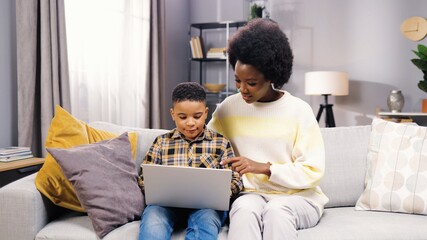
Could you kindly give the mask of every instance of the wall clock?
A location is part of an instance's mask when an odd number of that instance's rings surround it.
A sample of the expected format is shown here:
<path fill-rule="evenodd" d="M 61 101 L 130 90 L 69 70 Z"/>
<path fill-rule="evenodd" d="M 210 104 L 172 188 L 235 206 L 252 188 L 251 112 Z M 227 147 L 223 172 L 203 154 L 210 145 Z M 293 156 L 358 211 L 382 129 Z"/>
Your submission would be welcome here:
<path fill-rule="evenodd" d="M 413 41 L 419 41 L 423 39 L 427 34 L 427 20 L 423 17 L 414 16 L 407 19 L 403 21 L 400 27 L 400 29 L 403 35 L 407 38 Z"/>

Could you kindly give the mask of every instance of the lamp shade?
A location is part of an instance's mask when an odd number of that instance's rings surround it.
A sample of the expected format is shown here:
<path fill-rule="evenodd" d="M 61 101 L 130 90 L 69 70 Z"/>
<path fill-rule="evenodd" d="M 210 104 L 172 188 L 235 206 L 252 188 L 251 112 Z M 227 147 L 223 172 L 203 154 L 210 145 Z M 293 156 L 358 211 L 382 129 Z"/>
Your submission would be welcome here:
<path fill-rule="evenodd" d="M 348 95 L 349 87 L 348 74 L 344 72 L 328 71 L 315 71 L 311 72 L 307 72 L 305 75 L 305 95 L 326 95 L 341 96 Z"/>

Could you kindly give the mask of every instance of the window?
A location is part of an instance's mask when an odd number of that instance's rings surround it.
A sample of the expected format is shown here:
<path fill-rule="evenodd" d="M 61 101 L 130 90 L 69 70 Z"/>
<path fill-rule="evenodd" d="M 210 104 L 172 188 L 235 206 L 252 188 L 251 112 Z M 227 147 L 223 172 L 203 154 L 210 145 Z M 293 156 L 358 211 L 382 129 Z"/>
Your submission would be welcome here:
<path fill-rule="evenodd" d="M 147 112 L 149 103 L 148 91 L 150 31 L 150 0 L 65 0 L 65 7 L 67 42 L 69 65 L 72 115 L 87 122 L 96 121 L 105 121 L 117 124 L 134 127 L 148 127 L 148 116 Z"/>

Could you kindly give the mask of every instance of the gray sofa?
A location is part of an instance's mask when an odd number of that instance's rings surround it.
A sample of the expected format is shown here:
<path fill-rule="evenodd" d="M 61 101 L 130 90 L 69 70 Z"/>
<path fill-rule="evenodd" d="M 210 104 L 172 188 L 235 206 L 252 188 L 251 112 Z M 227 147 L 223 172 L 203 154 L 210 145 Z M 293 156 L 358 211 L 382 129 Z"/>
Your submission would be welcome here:
<path fill-rule="evenodd" d="M 367 146 L 370 134 L 370 126 L 353 126 L 322 129 L 326 151 L 326 172 L 321 184 L 323 190 L 330 200 L 318 225 L 312 228 L 299 231 L 298 239 L 325 239 L 330 240 L 359 239 L 427 239 L 427 216 L 395 213 L 367 211 L 356 211 L 354 207 L 363 190 L 366 167 Z M 53 239 L 57 240 L 68 239 L 97 239 L 89 219 L 86 215 L 69 211 L 55 206 L 47 200 L 39 193 L 34 184 L 35 174 L 33 174 L 10 184 L 0 189 L 0 240 L 6 240 L 15 239 L 19 240 L 42 239 Z M 97 128 L 119 133 L 124 131 L 137 130 L 140 136 L 137 157 L 140 161 L 156 136 L 164 132 L 164 130 L 142 129 L 129 128 L 101 122 L 96 122 L 89 125 Z M 120 227 L 108 234 L 104 239 L 108 240 L 117 239 L 137 239 L 139 224 L 139 220 Z M 219 239 L 226 239 L 228 227 L 226 225 L 221 231 Z M 182 230 L 174 234 L 172 239 L 183 239 L 185 234 Z"/>

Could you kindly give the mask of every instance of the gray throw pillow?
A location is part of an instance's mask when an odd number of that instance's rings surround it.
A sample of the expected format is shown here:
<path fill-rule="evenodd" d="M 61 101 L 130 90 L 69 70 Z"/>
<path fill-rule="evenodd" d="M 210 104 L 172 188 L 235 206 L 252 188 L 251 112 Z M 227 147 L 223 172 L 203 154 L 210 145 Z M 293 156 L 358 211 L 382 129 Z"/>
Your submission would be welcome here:
<path fill-rule="evenodd" d="M 97 235 L 102 238 L 111 231 L 120 226 L 132 221 L 140 219 L 143 208 L 143 196 L 137 182 L 137 172 L 135 164 L 132 158 L 131 145 L 128 139 L 127 132 L 116 138 L 92 144 L 84 145 L 66 149 L 54 148 L 47 148 L 47 151 L 53 156 L 60 166 L 65 175 L 72 185 L 80 202 L 88 214 Z"/>

